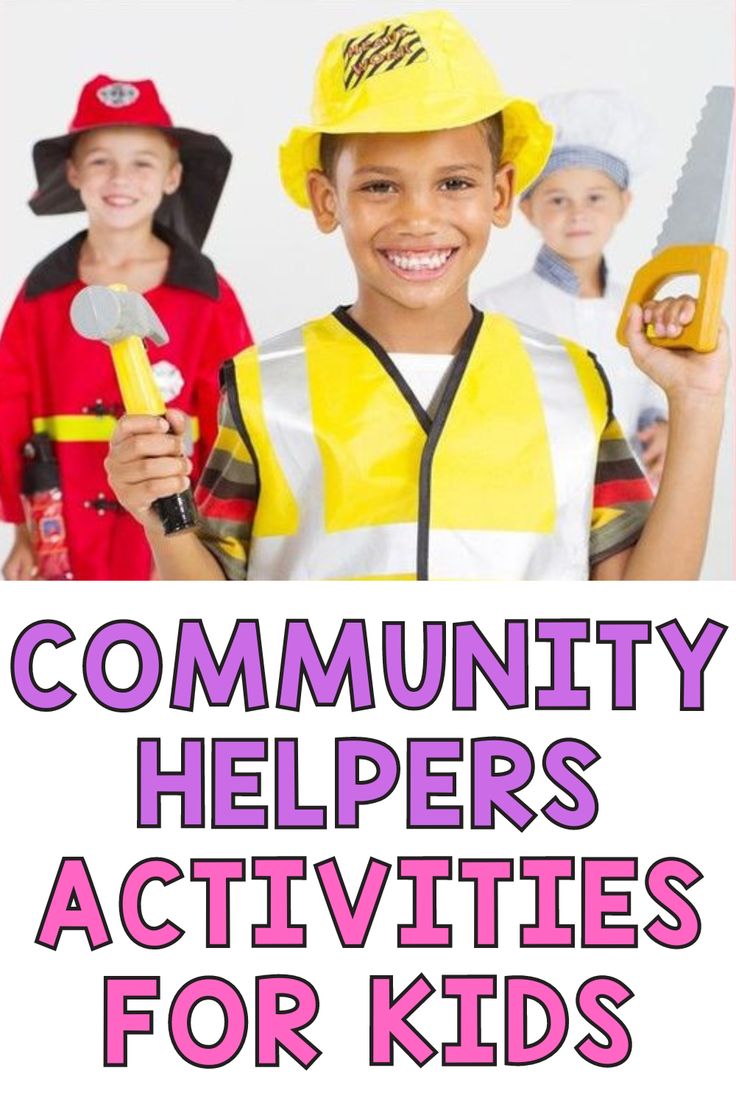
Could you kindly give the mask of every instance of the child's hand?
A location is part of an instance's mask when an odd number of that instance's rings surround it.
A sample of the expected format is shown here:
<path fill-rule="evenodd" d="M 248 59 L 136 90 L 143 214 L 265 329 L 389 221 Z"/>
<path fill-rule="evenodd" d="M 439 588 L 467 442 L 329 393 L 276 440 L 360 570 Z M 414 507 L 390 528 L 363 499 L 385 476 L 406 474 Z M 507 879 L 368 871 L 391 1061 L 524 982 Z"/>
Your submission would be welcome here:
<path fill-rule="evenodd" d="M 180 411 L 170 409 L 165 417 L 142 415 L 127 415 L 120 419 L 113 435 L 105 465 L 109 484 L 120 502 L 146 529 L 160 528 L 160 522 L 151 509 L 152 503 L 159 498 L 184 491 L 189 485 L 189 474 L 193 468 L 191 462 L 184 454 L 184 432 L 187 417 Z"/>
<path fill-rule="evenodd" d="M 656 336 L 677 337 L 694 316 L 696 303 L 689 295 L 676 298 L 645 302 L 644 306 L 632 305 L 626 327 L 627 344 L 636 364 L 666 392 L 670 401 L 688 397 L 711 400 L 723 397 L 729 368 L 729 355 L 727 329 L 724 322 L 721 323 L 717 348 L 711 353 L 697 353 L 691 350 L 676 350 L 657 347 L 647 339 L 645 329 L 647 324 L 653 325 Z"/>
<path fill-rule="evenodd" d="M 661 480 L 668 438 L 669 426 L 666 421 L 655 421 L 638 432 L 637 436 L 642 448 L 642 460 L 648 477 L 653 487 L 657 488 Z"/>
<path fill-rule="evenodd" d="M 26 525 L 17 525 L 14 543 L 2 569 L 3 577 L 9 581 L 24 581 L 34 579 L 38 573 L 28 531 Z"/>

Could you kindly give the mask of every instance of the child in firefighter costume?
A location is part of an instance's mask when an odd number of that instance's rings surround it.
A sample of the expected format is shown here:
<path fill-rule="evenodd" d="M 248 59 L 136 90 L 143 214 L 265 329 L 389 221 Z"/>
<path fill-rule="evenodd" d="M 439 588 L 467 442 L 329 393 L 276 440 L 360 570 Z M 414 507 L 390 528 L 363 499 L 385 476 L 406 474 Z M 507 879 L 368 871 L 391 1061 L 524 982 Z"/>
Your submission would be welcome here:
<path fill-rule="evenodd" d="M 678 300 L 633 307 L 626 332 L 634 358 L 670 395 L 671 444 L 660 494 L 650 514 L 650 489 L 615 420 L 605 377 L 594 356 L 568 341 L 471 307 L 468 280 L 484 251 L 490 231 L 509 222 L 514 189 L 525 189 L 543 168 L 552 144 L 552 130 L 532 103 L 505 96 L 485 56 L 451 15 L 431 12 L 368 24 L 331 41 L 318 71 L 312 125 L 295 129 L 281 151 L 282 182 L 293 201 L 312 210 L 319 229 L 328 233 L 340 227 L 357 273 L 356 302 L 240 354 L 224 368 L 219 437 L 197 490 L 201 531 L 165 538 L 150 502 L 188 484 L 181 445 L 163 418 L 123 417 L 112 441 L 108 472 L 117 496 L 145 527 L 162 577 L 223 579 L 551 579 L 695 577 L 702 557 L 723 408 L 728 356 L 725 335 L 712 355 L 680 354 L 653 346 L 644 334 L 644 318 L 671 333 L 692 317 L 693 304 Z M 143 458 L 157 457 L 156 477 Z"/>
<path fill-rule="evenodd" d="M 217 428 L 218 370 L 223 360 L 251 342 L 250 331 L 234 293 L 201 250 L 229 170 L 231 154 L 217 137 L 173 126 L 152 81 L 122 81 L 99 75 L 84 87 L 68 134 L 38 142 L 33 151 L 38 187 L 29 204 L 37 215 L 87 210 L 88 227 L 45 258 L 27 277 L 10 311 L 0 341 L 0 519 L 16 525 L 16 541 L 3 569 L 7 579 L 32 578 L 36 570 L 21 498 L 23 445 L 33 433 L 45 433 L 51 439 L 59 474 L 70 567 L 76 579 L 150 579 L 152 572 L 151 552 L 143 532 L 111 494 L 104 468 L 109 439 L 123 408 L 110 356 L 105 346 L 80 339 L 69 323 L 69 305 L 84 283 L 122 283 L 145 293 L 169 333 L 170 343 L 154 352 L 154 369 L 164 400 L 187 414 L 187 440 L 195 479 L 212 446 Z"/>

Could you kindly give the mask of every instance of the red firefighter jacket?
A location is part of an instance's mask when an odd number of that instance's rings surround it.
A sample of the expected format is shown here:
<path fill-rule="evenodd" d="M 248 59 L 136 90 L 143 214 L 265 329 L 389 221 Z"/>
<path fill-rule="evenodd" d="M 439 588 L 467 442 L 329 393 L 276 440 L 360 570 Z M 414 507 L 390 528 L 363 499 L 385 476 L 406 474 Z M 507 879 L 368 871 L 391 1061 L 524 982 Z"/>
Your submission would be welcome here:
<path fill-rule="evenodd" d="M 76 335 L 69 320 L 70 303 L 82 286 L 78 276 L 78 257 L 85 235 L 83 231 L 51 254 L 32 271 L 13 304 L 0 339 L 0 520 L 15 523 L 25 520 L 20 495 L 22 446 L 34 430 L 47 430 L 55 441 L 72 571 L 76 579 L 149 579 L 153 567 L 143 528 L 118 505 L 108 485 L 103 465 L 111 421 L 123 412 L 109 348 Z M 235 293 L 216 272 L 209 258 L 158 226 L 155 232 L 172 247 L 165 283 L 145 294 L 169 333 L 169 344 L 147 350 L 168 404 L 196 417 L 193 479 L 197 478 L 214 440 L 217 426 L 219 364 L 253 341 Z"/>

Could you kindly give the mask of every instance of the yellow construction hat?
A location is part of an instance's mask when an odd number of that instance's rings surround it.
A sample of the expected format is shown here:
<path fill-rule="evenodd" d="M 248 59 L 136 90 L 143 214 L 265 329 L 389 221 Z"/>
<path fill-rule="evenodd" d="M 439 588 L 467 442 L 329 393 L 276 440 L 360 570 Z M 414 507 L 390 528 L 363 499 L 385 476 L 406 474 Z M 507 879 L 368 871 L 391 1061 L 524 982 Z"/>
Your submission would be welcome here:
<path fill-rule="evenodd" d="M 289 196 L 301 207 L 309 207 L 306 183 L 308 171 L 320 168 L 319 144 L 321 134 L 381 133 L 410 133 L 462 127 L 502 111 L 504 128 L 503 161 L 516 165 L 516 189 L 524 190 L 543 168 L 551 149 L 554 131 L 533 102 L 507 97 L 491 65 L 474 40 L 452 14 L 442 11 L 429 11 L 370 23 L 334 37 L 328 44 L 316 74 L 311 126 L 295 127 L 280 151 L 281 180 Z"/>

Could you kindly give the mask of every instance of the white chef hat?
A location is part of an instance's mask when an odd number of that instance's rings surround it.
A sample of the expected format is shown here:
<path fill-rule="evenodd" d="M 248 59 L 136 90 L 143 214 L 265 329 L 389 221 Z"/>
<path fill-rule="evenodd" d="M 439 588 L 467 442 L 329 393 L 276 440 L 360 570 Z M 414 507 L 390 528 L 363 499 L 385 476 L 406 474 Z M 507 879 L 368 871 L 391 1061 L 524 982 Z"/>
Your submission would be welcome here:
<path fill-rule="evenodd" d="M 631 177 L 636 175 L 644 168 L 647 152 L 651 142 L 652 130 L 641 107 L 621 91 L 591 89 L 552 94 L 540 100 L 539 105 L 542 115 L 555 125 L 555 140 L 552 152 L 544 168 L 525 195 L 529 195 L 544 177 L 559 169 L 575 167 L 589 167 L 604 171 L 620 188 L 627 188 Z"/>

